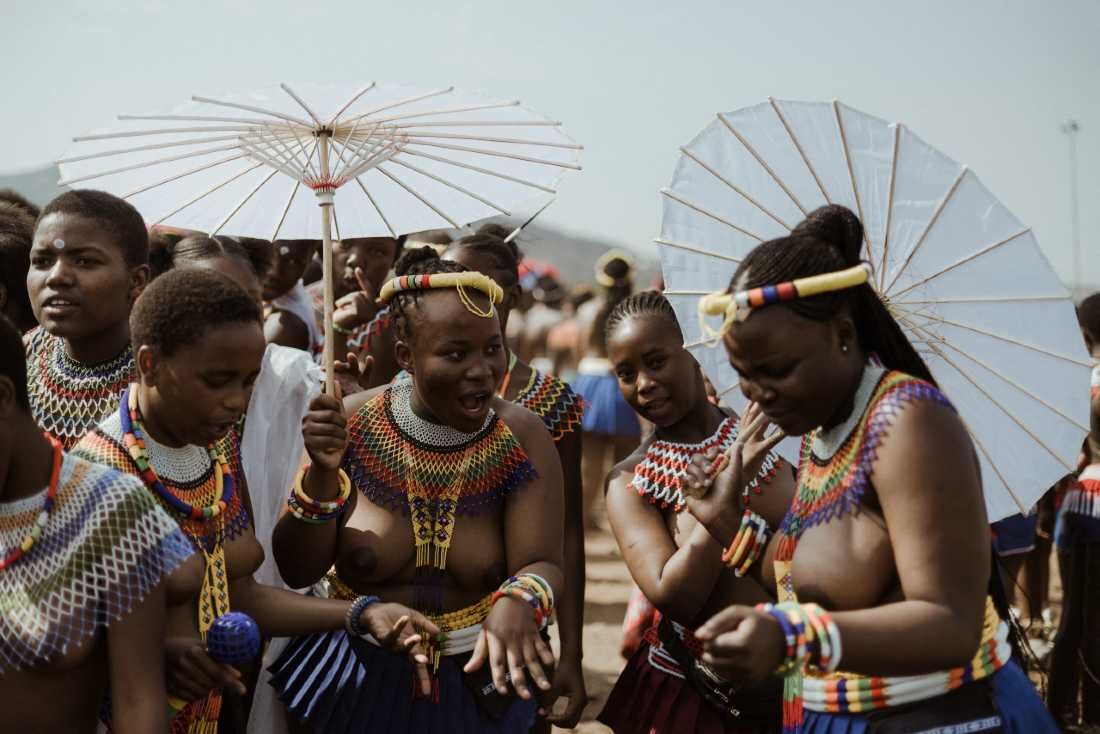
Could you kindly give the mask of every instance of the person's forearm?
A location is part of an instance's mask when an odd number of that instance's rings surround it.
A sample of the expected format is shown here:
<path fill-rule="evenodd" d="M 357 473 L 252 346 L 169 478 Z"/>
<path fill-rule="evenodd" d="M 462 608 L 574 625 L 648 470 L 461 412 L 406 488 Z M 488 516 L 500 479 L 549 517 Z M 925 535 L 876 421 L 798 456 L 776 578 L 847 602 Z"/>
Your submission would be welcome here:
<path fill-rule="evenodd" d="M 692 531 L 687 543 L 680 547 L 664 564 L 657 580 L 657 588 L 646 594 L 650 601 L 664 614 L 682 624 L 691 624 L 705 605 L 724 568 L 721 559 L 722 548 L 700 523 Z M 699 589 L 708 589 L 706 593 L 699 594 Z"/>
<path fill-rule="evenodd" d="M 832 613 L 841 637 L 842 649 L 840 667 L 843 671 L 873 676 L 902 676 L 927 674 L 965 665 L 974 657 L 980 643 L 981 631 L 981 616 L 973 614 L 961 615 L 947 606 L 930 602 L 913 600 L 899 602 L 865 610 Z"/>
<path fill-rule="evenodd" d="M 350 602 L 346 601 L 313 597 L 257 583 L 249 578 L 235 584 L 230 591 L 231 604 L 234 610 L 243 612 L 253 617 L 266 637 L 290 637 L 342 629 Z"/>
<path fill-rule="evenodd" d="M 279 572 L 288 585 L 294 588 L 303 588 L 319 580 L 329 569 L 335 561 L 337 553 L 340 522 L 338 517 L 323 523 L 310 523 L 299 520 L 288 513 L 280 519 L 273 532 L 272 547 Z M 319 501 L 331 501 L 339 495 L 338 472 L 311 465 L 303 480 L 305 491 L 310 498 Z M 347 511 L 351 511 L 355 498 L 349 497 Z M 309 553 L 303 553 L 301 549 L 309 549 Z"/>
<path fill-rule="evenodd" d="M 561 660 L 579 663 L 583 656 L 583 648 L 582 644 L 585 584 L 585 557 L 583 525 L 579 513 L 576 518 L 577 522 L 567 522 L 564 549 L 564 567 L 565 571 L 564 594 L 558 607 L 559 632 L 561 644 Z"/>

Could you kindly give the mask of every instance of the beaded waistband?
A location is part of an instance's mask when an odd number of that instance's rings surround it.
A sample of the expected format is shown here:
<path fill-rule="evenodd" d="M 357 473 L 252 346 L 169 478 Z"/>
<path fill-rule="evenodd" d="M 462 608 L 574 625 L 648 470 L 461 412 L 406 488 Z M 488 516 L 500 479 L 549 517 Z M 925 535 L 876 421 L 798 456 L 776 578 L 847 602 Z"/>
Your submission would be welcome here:
<path fill-rule="evenodd" d="M 492 596 L 490 593 L 472 605 L 438 615 L 425 615 L 440 628 L 441 634 L 437 640 L 439 654 L 443 656 L 457 655 L 473 651 L 483 621 L 488 615 L 492 606 Z M 329 597 L 348 601 L 353 600 L 360 595 L 345 584 L 333 570 L 325 577 L 330 589 Z M 375 640 L 368 635 L 363 638 L 376 645 Z"/>
<path fill-rule="evenodd" d="M 862 712 L 902 705 L 935 697 L 956 689 L 967 683 L 988 677 L 1005 665 L 1011 657 L 1011 647 L 1008 641 L 1008 627 L 998 616 L 991 599 L 987 597 L 982 639 L 974 658 L 964 667 L 924 675 L 897 677 L 874 677 L 837 673 L 822 677 L 805 674 L 802 680 L 802 696 L 804 708 L 818 712 L 831 713 Z"/>

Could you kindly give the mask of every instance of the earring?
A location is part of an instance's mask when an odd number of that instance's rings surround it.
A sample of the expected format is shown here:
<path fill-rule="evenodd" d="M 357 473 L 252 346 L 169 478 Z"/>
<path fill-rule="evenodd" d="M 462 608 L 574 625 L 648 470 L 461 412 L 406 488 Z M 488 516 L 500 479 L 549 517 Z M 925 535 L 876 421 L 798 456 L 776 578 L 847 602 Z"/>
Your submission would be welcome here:
<path fill-rule="evenodd" d="M 841 349 L 842 353 L 847 353 L 848 351 L 848 345 L 846 344 L 841 344 Z"/>

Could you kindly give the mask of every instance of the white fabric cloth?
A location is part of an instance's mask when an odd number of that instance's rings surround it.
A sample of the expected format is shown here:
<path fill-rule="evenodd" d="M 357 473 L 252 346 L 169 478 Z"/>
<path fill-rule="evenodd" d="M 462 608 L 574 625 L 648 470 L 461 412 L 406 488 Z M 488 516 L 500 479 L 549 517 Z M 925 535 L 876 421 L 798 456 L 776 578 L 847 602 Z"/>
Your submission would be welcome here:
<path fill-rule="evenodd" d="M 242 462 L 253 506 L 255 534 L 265 552 L 265 559 L 253 577 L 260 583 L 286 588 L 275 564 L 272 551 L 272 534 L 301 461 L 304 447 L 301 431 L 301 422 L 310 402 L 320 391 L 323 373 L 306 351 L 276 345 L 268 345 L 248 409 L 242 445 Z M 288 638 L 276 638 L 268 645 L 255 693 L 247 730 L 248 734 L 287 734 L 284 707 L 275 697 L 267 668 L 281 653 L 288 642 Z"/>
<path fill-rule="evenodd" d="M 274 310 L 285 311 L 297 317 L 304 322 L 308 330 L 311 349 L 315 349 L 323 344 L 323 335 L 318 331 L 317 318 L 312 299 L 300 279 L 289 291 L 271 301 L 270 305 Z"/>

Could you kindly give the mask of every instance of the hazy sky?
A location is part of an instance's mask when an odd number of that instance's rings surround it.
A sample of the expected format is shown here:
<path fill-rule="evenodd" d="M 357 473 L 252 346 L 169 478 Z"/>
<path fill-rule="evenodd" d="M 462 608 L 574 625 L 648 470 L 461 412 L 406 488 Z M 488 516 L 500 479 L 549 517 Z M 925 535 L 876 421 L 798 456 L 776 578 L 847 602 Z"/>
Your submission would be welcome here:
<path fill-rule="evenodd" d="M 586 146 L 582 172 L 566 177 L 558 200 L 544 215 L 546 222 L 651 252 L 659 226 L 659 188 L 668 182 L 681 145 L 712 120 L 714 115 L 772 97 L 825 100 L 836 98 L 876 116 L 904 122 L 927 141 L 971 168 L 1035 233 L 1062 278 L 1072 277 L 1068 147 L 1058 125 L 1070 117 L 1082 123 L 1079 138 L 1081 231 L 1088 279 L 1100 280 L 1100 107 L 1100 3 L 1095 0 L 894 3 L 871 0 L 790 3 L 683 0 L 677 3 L 633 2 L 369 1 L 164 2 L 117 0 L 81 3 L 51 0 L 5 4 L 0 34 L 4 104 L 0 120 L 0 173 L 43 166 L 64 152 L 72 136 L 110 121 L 118 112 L 154 110 L 203 94 L 304 80 L 368 81 L 373 79 L 425 86 L 455 85 L 500 98 L 514 98 L 564 123 L 568 133 Z"/>

